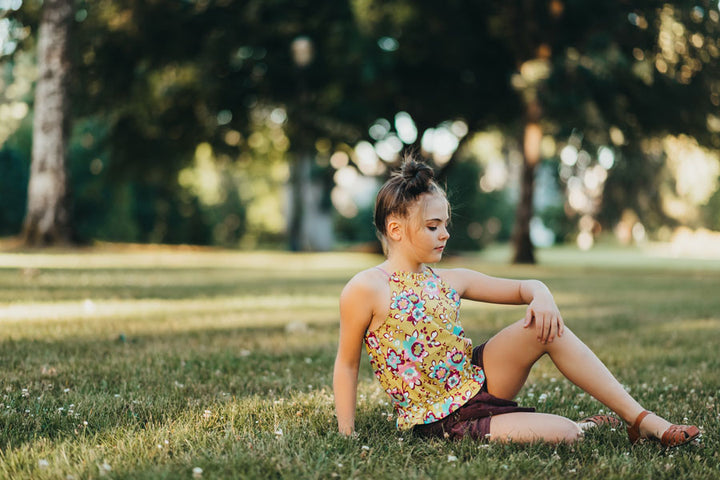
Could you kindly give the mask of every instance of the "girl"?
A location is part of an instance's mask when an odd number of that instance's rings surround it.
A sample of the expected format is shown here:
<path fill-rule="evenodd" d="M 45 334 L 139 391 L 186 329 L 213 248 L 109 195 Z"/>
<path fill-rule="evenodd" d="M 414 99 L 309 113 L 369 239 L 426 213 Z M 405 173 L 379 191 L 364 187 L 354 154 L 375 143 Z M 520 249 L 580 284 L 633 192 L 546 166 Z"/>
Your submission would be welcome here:
<path fill-rule="evenodd" d="M 376 267 L 360 272 L 348 282 L 341 295 L 340 304 L 341 324 L 333 381 L 338 430 L 345 435 L 354 434 L 358 370 L 363 342 L 369 355 L 373 371 L 395 406 L 398 429 L 412 429 L 422 435 L 460 438 L 464 436 L 501 442 L 573 442 L 581 438 L 584 428 L 602 424 L 620 425 L 619 419 L 606 415 L 597 415 L 577 423 L 560 416 L 535 412 L 511 401 L 524 385 L 533 364 L 547 353 L 564 376 L 615 412 L 627 422 L 629 439 L 633 443 L 643 439 L 654 440 L 669 448 L 688 443 L 701 433 L 696 426 L 675 425 L 647 411 L 630 396 L 599 359 L 565 325 L 551 293 L 543 283 L 535 280 L 520 281 L 490 277 L 468 269 L 431 269 L 426 264 L 440 261 L 448 238 L 449 204 L 430 167 L 407 159 L 399 172 L 395 172 L 378 193 L 375 209 L 375 224 L 386 254 L 386 260 Z M 473 349 L 458 321 L 460 298 L 503 304 L 528 304 L 525 318 L 505 328 L 484 344 Z"/>

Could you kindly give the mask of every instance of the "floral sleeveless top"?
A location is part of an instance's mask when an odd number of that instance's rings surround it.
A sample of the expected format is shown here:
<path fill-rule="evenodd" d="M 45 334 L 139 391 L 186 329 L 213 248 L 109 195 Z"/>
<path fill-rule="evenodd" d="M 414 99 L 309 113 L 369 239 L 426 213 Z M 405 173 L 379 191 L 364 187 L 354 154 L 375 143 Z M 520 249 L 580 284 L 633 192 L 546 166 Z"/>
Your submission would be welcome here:
<path fill-rule="evenodd" d="M 374 331 L 366 331 L 365 344 L 374 373 L 391 399 L 397 412 L 397 428 L 408 429 L 417 424 L 431 423 L 447 416 L 463 405 L 481 390 L 486 377 L 481 367 L 471 364 L 472 346 L 458 320 L 460 302 L 459 294 L 429 268 L 422 273 L 396 272 L 389 276 L 391 303 L 389 314 L 385 322 Z"/>

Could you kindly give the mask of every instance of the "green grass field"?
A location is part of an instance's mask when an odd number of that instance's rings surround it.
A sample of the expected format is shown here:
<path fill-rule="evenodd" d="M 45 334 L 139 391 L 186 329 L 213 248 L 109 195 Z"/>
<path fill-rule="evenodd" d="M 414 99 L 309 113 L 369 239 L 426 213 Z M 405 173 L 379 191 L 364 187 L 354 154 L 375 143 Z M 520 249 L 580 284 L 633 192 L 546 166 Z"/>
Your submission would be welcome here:
<path fill-rule="evenodd" d="M 338 328 L 337 299 L 342 286 L 355 272 L 380 262 L 377 256 L 345 253 L 311 255 L 179 249 L 107 247 L 84 252 L 0 253 L 0 479 L 174 478 L 587 478 L 598 479 L 719 478 L 720 370 L 720 262 L 652 257 L 638 252 L 611 249 L 584 254 L 565 249 L 542 252 L 540 267 L 507 266 L 505 250 L 492 250 L 475 257 L 448 259 L 443 266 L 469 266 L 493 275 L 542 279 L 551 288 L 569 326 L 588 344 L 646 407 L 679 422 L 688 421 L 703 427 L 702 442 L 670 452 L 648 443 L 631 448 L 623 431 L 599 430 L 574 446 L 494 445 L 421 439 L 395 429 L 390 406 L 364 359 L 361 366 L 356 440 L 337 435 L 332 402 L 331 378 Z M 604 408 L 563 379 L 548 360 L 540 361 L 520 395 L 519 403 L 577 419 Z M 464 303 L 461 319 L 476 344 L 523 315 L 523 308 Z"/>

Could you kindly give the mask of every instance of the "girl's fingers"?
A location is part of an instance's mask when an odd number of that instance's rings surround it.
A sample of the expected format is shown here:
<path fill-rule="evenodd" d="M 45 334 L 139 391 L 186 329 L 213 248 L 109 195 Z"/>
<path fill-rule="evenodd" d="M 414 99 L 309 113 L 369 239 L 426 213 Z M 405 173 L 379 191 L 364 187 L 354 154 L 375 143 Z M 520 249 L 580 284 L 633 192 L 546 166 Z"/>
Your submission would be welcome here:
<path fill-rule="evenodd" d="M 528 307 L 526 310 L 525 318 L 525 322 L 523 326 L 523 328 L 525 328 L 529 327 L 532 322 L 533 314 L 532 309 Z"/>

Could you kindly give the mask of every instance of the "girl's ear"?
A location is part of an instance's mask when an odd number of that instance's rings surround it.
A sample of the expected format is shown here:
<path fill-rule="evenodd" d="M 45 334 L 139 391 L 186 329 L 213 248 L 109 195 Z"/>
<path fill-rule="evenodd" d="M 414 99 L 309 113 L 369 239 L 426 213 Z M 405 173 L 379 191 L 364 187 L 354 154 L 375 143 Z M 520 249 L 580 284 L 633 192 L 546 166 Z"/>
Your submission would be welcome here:
<path fill-rule="evenodd" d="M 386 236 L 394 241 L 400 241 L 402 238 L 402 225 L 399 218 L 392 216 L 388 217 L 386 229 Z"/>

